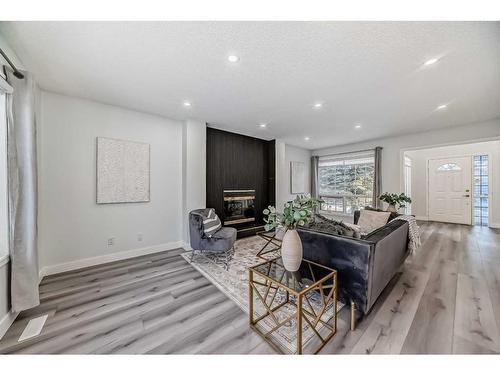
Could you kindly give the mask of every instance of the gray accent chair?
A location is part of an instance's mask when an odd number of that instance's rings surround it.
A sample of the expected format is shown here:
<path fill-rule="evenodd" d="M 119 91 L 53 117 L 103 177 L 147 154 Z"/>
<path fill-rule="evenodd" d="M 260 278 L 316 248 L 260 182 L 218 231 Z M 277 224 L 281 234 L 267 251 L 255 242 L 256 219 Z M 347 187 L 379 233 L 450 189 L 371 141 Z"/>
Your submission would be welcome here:
<path fill-rule="evenodd" d="M 206 236 L 203 229 L 203 217 L 207 215 L 210 209 L 209 207 L 205 209 L 195 209 L 189 213 L 189 223 L 190 245 L 192 249 L 191 262 L 194 259 L 195 251 L 218 264 L 223 264 L 225 269 L 229 269 L 229 262 L 232 258 L 234 251 L 234 245 L 237 235 L 237 229 L 230 227 L 223 227 L 220 229 L 210 237 Z"/>

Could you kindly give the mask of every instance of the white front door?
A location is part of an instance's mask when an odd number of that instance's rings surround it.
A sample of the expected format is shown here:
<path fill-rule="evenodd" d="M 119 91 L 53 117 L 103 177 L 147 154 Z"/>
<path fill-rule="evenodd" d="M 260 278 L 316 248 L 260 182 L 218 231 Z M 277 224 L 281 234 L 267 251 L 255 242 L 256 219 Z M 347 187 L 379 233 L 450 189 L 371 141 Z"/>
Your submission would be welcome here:
<path fill-rule="evenodd" d="M 428 178 L 429 220 L 435 221 L 465 224 L 471 225 L 471 165 L 471 157 L 455 157 L 457 158 L 437 159 L 428 160 Z"/>

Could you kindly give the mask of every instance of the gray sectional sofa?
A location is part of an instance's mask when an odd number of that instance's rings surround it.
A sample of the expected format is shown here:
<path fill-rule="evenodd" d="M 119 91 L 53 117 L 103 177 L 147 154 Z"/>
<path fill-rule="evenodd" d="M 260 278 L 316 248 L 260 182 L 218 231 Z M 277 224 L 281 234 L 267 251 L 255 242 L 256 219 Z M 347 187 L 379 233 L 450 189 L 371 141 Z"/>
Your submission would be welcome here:
<path fill-rule="evenodd" d="M 395 220 L 359 239 L 327 233 L 310 228 L 300 227 L 298 231 L 303 246 L 304 258 L 337 270 L 338 274 L 338 299 L 345 303 L 353 303 L 359 315 L 368 314 L 379 296 L 389 282 L 396 274 L 408 255 L 408 223 L 401 220 Z M 359 217 L 359 211 L 354 218 L 355 225 Z"/>

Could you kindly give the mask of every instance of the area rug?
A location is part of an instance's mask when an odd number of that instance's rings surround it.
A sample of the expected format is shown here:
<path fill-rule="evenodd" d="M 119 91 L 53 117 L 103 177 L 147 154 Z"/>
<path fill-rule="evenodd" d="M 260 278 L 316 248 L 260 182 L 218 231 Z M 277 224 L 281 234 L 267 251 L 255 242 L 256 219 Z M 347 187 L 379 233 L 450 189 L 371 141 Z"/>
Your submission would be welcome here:
<path fill-rule="evenodd" d="M 216 286 L 220 290 L 235 302 L 244 312 L 248 315 L 248 268 L 279 256 L 279 251 L 273 251 L 266 254 L 263 259 L 256 256 L 259 250 L 265 245 L 266 241 L 257 236 L 236 240 L 234 256 L 229 264 L 229 270 L 224 269 L 223 265 L 218 265 L 209 259 L 196 254 L 191 265 L 195 268 Z M 283 353 L 295 354 L 297 333 L 295 319 L 292 320 L 272 334 L 274 344 L 278 346 Z M 317 337 L 309 325 L 304 323 L 302 337 L 304 349 Z M 280 322 L 296 311 L 295 307 L 287 304 L 276 312 L 276 316 Z M 261 331 L 267 332 L 275 325 L 269 316 L 258 323 Z M 319 311 L 321 305 L 319 293 L 311 293 L 309 298 L 315 310 Z M 262 315 L 267 310 L 256 299 L 254 303 L 255 317 Z M 276 305 L 282 302 L 286 297 L 284 292 L 278 292 L 275 298 Z M 332 306 L 328 306 L 324 321 L 332 322 Z M 323 337 L 327 337 L 328 331 L 318 325 L 316 328 Z M 181 255 L 190 262 L 191 252 L 187 252 Z M 342 308 L 344 304 L 337 302 L 337 312 Z M 316 339 L 314 345 L 320 342 Z M 271 243 L 266 249 L 270 249 Z"/>

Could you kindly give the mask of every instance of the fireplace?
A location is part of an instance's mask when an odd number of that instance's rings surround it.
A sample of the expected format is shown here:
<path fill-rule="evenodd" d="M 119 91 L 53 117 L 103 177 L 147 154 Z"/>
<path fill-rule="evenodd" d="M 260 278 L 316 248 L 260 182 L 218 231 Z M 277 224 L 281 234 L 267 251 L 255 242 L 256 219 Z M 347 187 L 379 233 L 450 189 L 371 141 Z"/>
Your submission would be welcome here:
<path fill-rule="evenodd" d="M 255 190 L 223 190 L 224 206 L 224 225 L 239 224 L 243 223 L 254 222 L 256 213 L 255 206 Z"/>

